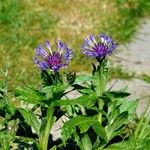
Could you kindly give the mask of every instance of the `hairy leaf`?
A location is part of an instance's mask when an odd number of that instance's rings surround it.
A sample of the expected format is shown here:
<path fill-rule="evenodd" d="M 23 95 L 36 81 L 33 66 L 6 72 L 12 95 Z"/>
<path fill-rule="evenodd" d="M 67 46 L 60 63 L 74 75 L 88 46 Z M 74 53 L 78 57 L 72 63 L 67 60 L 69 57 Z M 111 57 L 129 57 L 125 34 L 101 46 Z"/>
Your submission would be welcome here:
<path fill-rule="evenodd" d="M 92 75 L 85 74 L 81 74 L 77 76 L 75 80 L 74 84 L 81 84 L 86 83 L 92 81 L 94 77 L 90 76 Z"/>
<path fill-rule="evenodd" d="M 39 135 L 40 125 L 40 124 L 37 119 L 35 115 L 32 111 L 23 109 L 19 109 L 19 111 L 22 115 L 24 118 L 26 123 L 34 129 L 37 135 Z"/>
<path fill-rule="evenodd" d="M 130 93 L 122 91 L 106 91 L 104 94 L 113 99 L 116 98 L 122 98 L 126 97 L 130 95 Z"/>
<path fill-rule="evenodd" d="M 97 97 L 94 93 L 89 95 L 84 95 L 76 99 L 70 100 L 58 100 L 53 103 L 57 106 L 66 105 L 81 105 L 87 107 L 92 107 L 96 102 L 98 98 Z"/>
<path fill-rule="evenodd" d="M 39 92 L 33 89 L 26 87 L 22 88 L 16 88 L 15 91 L 15 96 L 19 99 L 29 103 L 35 104 L 39 104 L 42 103 L 43 100 L 44 102 L 45 98 L 44 94 L 42 94 Z"/>
<path fill-rule="evenodd" d="M 81 116 L 77 116 L 66 122 L 62 128 L 62 133 L 61 131 L 63 142 L 65 143 L 71 136 L 73 134 L 76 132 L 76 127 L 79 127 L 80 131 L 80 133 L 85 133 L 90 127 L 91 126 L 95 125 L 93 126 L 95 127 L 93 127 L 96 132 L 99 133 L 102 131 L 102 134 L 98 134 L 103 138 L 103 136 L 107 136 L 105 135 L 104 134 L 105 130 L 104 128 L 98 129 L 98 123 L 99 123 L 95 118 L 91 117 Z"/>
<path fill-rule="evenodd" d="M 108 138 L 108 140 L 112 139 L 117 133 L 117 130 L 121 127 L 126 123 L 127 123 L 128 117 L 128 112 L 126 111 L 127 112 L 123 112 L 120 114 L 115 118 L 111 121 L 109 123 L 107 127 L 106 125 L 106 130 Z"/>

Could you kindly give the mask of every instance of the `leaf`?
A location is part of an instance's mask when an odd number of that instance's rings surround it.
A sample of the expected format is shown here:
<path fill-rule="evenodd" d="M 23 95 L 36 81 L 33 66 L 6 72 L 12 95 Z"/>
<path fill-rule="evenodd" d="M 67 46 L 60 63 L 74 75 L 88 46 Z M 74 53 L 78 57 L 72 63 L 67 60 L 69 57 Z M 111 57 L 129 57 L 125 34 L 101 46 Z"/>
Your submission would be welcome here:
<path fill-rule="evenodd" d="M 15 96 L 19 99 L 29 103 L 36 104 L 38 104 L 42 103 L 45 99 L 45 98 L 44 94 L 42 94 L 39 92 L 35 90 L 28 87 L 23 87 L 25 88 L 16 88 L 15 91 Z"/>
<path fill-rule="evenodd" d="M 87 133 L 85 133 L 81 139 L 84 150 L 91 150 L 92 148 L 92 143 Z"/>
<path fill-rule="evenodd" d="M 3 109 L 5 107 L 5 103 L 4 100 L 0 100 L 0 109 Z"/>
<path fill-rule="evenodd" d="M 130 142 L 126 141 L 124 141 L 122 142 L 116 143 L 109 146 L 105 149 L 103 150 L 134 150 L 133 147 L 132 148 Z"/>
<path fill-rule="evenodd" d="M 66 91 L 66 87 L 67 89 L 69 85 L 63 84 L 59 84 L 57 85 L 47 86 L 42 89 L 41 91 L 42 93 L 46 93 L 46 96 L 47 100 L 51 98 L 57 99 L 58 97 L 58 99 L 62 97 L 64 94 L 65 89 Z"/>
<path fill-rule="evenodd" d="M 53 85 L 54 79 L 54 77 L 55 79 L 54 74 L 51 74 L 53 73 L 46 70 L 42 70 L 41 74 L 41 78 L 43 82 L 43 83 L 45 86 L 52 85 Z"/>
<path fill-rule="evenodd" d="M 16 110 L 14 105 L 12 104 L 6 104 L 5 107 L 6 113 L 7 113 L 11 116 L 15 114 L 15 110 Z"/>
<path fill-rule="evenodd" d="M 94 94 L 86 95 L 84 95 L 76 99 L 70 100 L 58 100 L 54 102 L 55 106 L 70 105 L 81 105 L 87 107 L 92 107 L 96 102 L 98 98 L 97 98 L 96 94 L 92 93 Z"/>
<path fill-rule="evenodd" d="M 92 63 L 93 70 L 92 71 L 92 75 L 94 75 L 96 71 L 96 67 L 94 63 Z"/>
<path fill-rule="evenodd" d="M 99 123 L 100 122 L 95 122 L 92 126 L 97 135 L 99 136 L 106 141 L 107 141 L 107 135 L 105 130 L 106 129 L 102 127 Z"/>
<path fill-rule="evenodd" d="M 62 137 L 62 139 L 64 143 L 68 140 L 69 137 L 76 132 L 76 127 L 79 127 L 80 131 L 80 133 L 85 133 L 90 127 L 91 126 L 92 126 L 99 123 L 95 118 L 91 117 L 82 116 L 78 116 L 76 117 L 75 117 L 64 123 L 64 126 L 62 128 L 62 133 L 61 131 Z M 94 129 L 98 132 L 101 130 L 96 129 L 97 127 L 98 126 L 94 126 Z M 104 135 L 100 135 L 101 137 Z"/>
<path fill-rule="evenodd" d="M 57 85 L 53 85 L 53 89 L 52 87 L 53 91 L 53 93 L 58 93 L 56 94 L 64 92 L 66 89 L 67 87 L 68 89 L 68 85 L 63 84 L 59 84 Z"/>
<path fill-rule="evenodd" d="M 54 146 L 49 150 L 57 150 L 57 148 L 58 147 Z"/>
<path fill-rule="evenodd" d="M 130 93 L 121 91 L 106 91 L 104 94 L 113 99 L 114 98 L 122 98 L 126 97 L 130 95 Z"/>
<path fill-rule="evenodd" d="M 108 140 L 112 139 L 116 134 L 117 130 L 121 127 L 126 123 L 127 123 L 128 117 L 128 112 L 126 111 L 127 112 L 123 112 L 120 114 L 115 118 L 114 117 L 112 124 L 111 121 L 109 123 L 107 127 L 106 125 L 106 130 L 108 138 Z"/>
<path fill-rule="evenodd" d="M 46 94 L 46 98 L 47 100 L 53 97 L 53 93 L 52 86 L 48 86 L 44 87 L 41 91 L 41 92 Z"/>
<path fill-rule="evenodd" d="M 0 92 L 0 98 L 3 98 L 3 96 Z"/>
<path fill-rule="evenodd" d="M 94 77 L 90 75 L 86 74 L 81 74 L 77 76 L 75 80 L 74 84 L 81 84 L 86 83 L 92 81 Z"/>
<path fill-rule="evenodd" d="M 15 133 L 11 132 L 7 132 L 3 131 L 1 132 L 0 133 L 0 144 L 3 150 L 10 150 L 10 142 L 12 142 L 15 137 Z"/>
<path fill-rule="evenodd" d="M 82 94 L 88 94 L 94 91 L 90 90 L 92 89 L 86 88 L 82 88 L 84 89 L 78 89 L 78 92 Z"/>
<path fill-rule="evenodd" d="M 120 107 L 120 113 L 127 111 L 129 116 L 128 117 L 129 121 L 130 120 L 135 116 L 135 112 L 139 102 L 136 100 L 132 101 L 125 101 Z"/>
<path fill-rule="evenodd" d="M 40 125 L 40 124 L 37 119 L 35 115 L 32 111 L 23 109 L 19 109 L 19 111 L 22 115 L 24 118 L 26 123 L 34 129 L 37 135 L 39 135 Z"/>
<path fill-rule="evenodd" d="M 131 138 L 126 141 L 124 141 L 117 143 L 109 145 L 106 149 L 103 150 L 149 150 L 150 144 L 150 139 L 139 139 L 139 140 L 137 139 Z"/>

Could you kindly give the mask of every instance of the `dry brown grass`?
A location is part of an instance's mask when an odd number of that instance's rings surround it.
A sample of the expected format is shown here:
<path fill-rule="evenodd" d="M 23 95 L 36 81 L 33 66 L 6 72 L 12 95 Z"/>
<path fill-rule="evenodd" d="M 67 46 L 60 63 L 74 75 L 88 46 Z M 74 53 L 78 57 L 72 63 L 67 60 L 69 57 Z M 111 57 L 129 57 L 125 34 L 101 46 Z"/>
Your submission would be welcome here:
<path fill-rule="evenodd" d="M 122 36 L 124 29 L 122 31 L 122 22 L 127 18 L 122 18 L 119 9 L 118 11 L 117 3 L 113 0 L 41 0 L 12 0 L 17 3 L 15 5 L 16 9 L 12 9 L 11 0 L 5 0 L 4 4 L 9 6 L 2 15 L 4 18 L 3 22 L 0 21 L 0 55 L 1 59 L 0 64 L 1 69 L 6 63 L 10 64 L 9 70 L 10 80 L 10 85 L 15 86 L 19 83 L 23 84 L 27 83 L 37 84 L 39 80 L 39 71 L 33 63 L 32 58 L 34 54 L 34 48 L 40 43 L 44 43 L 44 39 L 48 39 L 52 42 L 57 39 L 60 39 L 69 43 L 72 48 L 75 49 L 76 57 L 72 63 L 71 69 L 77 71 L 84 71 L 90 69 L 90 62 L 86 61 L 82 55 L 80 51 L 80 46 L 85 36 L 89 35 L 90 33 L 97 34 L 104 32 L 108 34 L 113 36 L 113 38 L 119 41 L 123 41 Z M 126 3 L 121 7 L 128 8 L 126 9 L 135 7 L 135 5 L 131 5 L 130 3 Z M 9 15 L 8 21 L 5 19 Z M 5 2 L 8 1 L 8 4 Z"/>

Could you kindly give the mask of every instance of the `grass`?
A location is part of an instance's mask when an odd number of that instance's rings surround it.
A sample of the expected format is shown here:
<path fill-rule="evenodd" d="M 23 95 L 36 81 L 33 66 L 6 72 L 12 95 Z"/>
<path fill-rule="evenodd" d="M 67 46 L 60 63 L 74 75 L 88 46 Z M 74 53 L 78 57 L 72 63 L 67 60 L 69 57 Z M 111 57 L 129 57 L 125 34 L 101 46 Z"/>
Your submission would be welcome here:
<path fill-rule="evenodd" d="M 109 71 L 109 80 L 114 79 L 121 79 L 130 80 L 134 78 L 135 77 L 135 73 L 128 72 L 124 70 L 119 66 L 114 66 L 116 67 L 111 67 Z"/>
<path fill-rule="evenodd" d="M 0 53 L 1 60 L 0 63 L 0 68 L 2 68 L 6 63 L 9 67 L 9 76 L 10 78 L 9 83 L 12 88 L 19 84 L 28 84 L 37 85 L 39 82 L 39 72 L 37 68 L 33 64 L 32 58 L 34 54 L 34 49 L 39 43 L 43 43 L 45 39 L 49 39 L 50 41 L 54 42 L 55 39 L 61 39 L 70 43 L 71 47 L 75 49 L 76 53 L 76 57 L 72 63 L 70 69 L 76 71 L 89 71 L 90 62 L 84 59 L 84 56 L 80 54 L 80 45 L 84 37 L 88 35 L 89 33 L 98 34 L 101 32 L 111 35 L 115 40 L 121 43 L 129 42 L 132 38 L 137 28 L 137 24 L 140 22 L 139 18 L 150 15 L 150 4 L 149 0 L 94 0 L 90 1 L 86 0 L 42 0 L 21 0 L 0 0 Z M 120 75 L 120 70 L 116 70 Z"/>
<path fill-rule="evenodd" d="M 138 78 L 145 81 L 145 82 L 150 83 L 150 76 L 146 74 L 141 74 L 143 75 L 140 75 L 136 78 Z"/>

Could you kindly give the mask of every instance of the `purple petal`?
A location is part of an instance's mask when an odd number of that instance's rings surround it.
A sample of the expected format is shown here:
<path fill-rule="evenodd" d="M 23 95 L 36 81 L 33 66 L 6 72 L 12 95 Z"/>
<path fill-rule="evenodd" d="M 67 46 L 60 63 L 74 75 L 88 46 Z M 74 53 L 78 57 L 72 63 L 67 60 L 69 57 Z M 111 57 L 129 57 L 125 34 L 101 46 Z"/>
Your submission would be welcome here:
<path fill-rule="evenodd" d="M 36 54 L 37 56 L 41 56 L 45 58 L 48 56 L 47 52 L 45 51 L 41 45 L 39 45 L 36 49 Z"/>
<path fill-rule="evenodd" d="M 50 42 L 47 40 L 45 42 L 45 46 L 46 46 L 48 50 L 49 48 L 50 53 L 52 53 L 51 48 Z"/>
<path fill-rule="evenodd" d="M 49 67 L 46 61 L 41 61 L 36 58 L 34 58 L 35 65 L 36 63 L 37 65 L 41 70 L 45 70 L 49 68 Z"/>
<path fill-rule="evenodd" d="M 72 52 L 69 48 L 66 48 L 66 52 L 64 54 L 64 60 L 69 61 L 73 58 L 74 54 Z"/>
<path fill-rule="evenodd" d="M 91 41 L 90 37 L 86 37 L 84 40 L 84 44 L 90 45 L 92 48 L 94 45 L 94 44 L 92 40 Z"/>
<path fill-rule="evenodd" d="M 58 41 L 57 44 L 58 49 L 61 54 L 63 50 L 67 47 L 66 44 L 61 41 Z"/>
<path fill-rule="evenodd" d="M 92 33 L 89 37 L 89 39 L 95 43 L 96 45 L 97 43 L 95 37 Z"/>
<path fill-rule="evenodd" d="M 101 42 L 105 44 L 105 45 L 109 45 L 112 41 L 113 42 L 112 38 L 108 37 L 110 36 L 104 35 L 102 32 L 100 35 Z"/>

